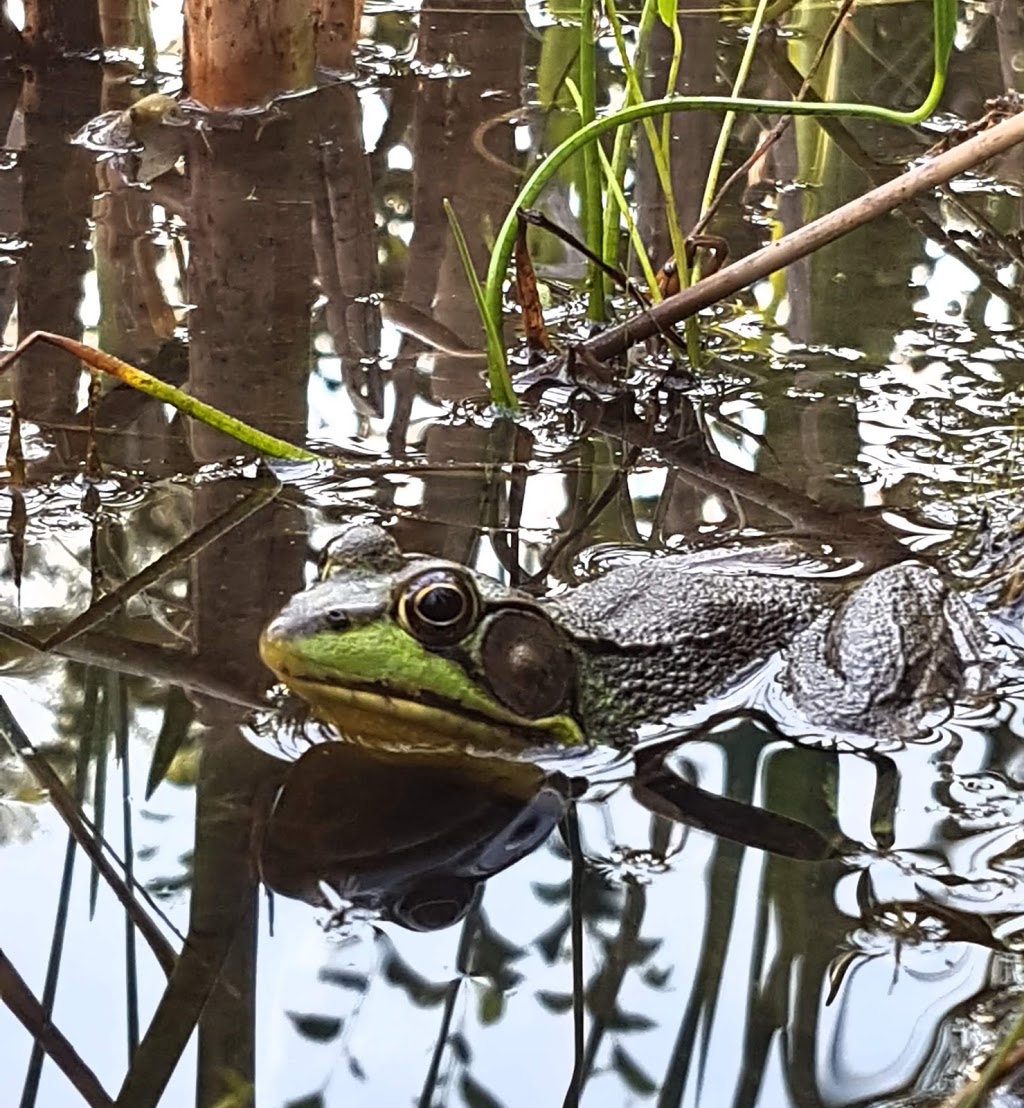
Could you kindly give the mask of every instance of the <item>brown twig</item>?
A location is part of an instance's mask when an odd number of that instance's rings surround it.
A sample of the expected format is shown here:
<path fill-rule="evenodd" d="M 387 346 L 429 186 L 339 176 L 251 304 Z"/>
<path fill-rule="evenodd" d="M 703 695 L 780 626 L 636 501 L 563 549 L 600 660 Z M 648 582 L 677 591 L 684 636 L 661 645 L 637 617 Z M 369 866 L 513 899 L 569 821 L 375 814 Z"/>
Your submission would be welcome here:
<path fill-rule="evenodd" d="M 641 341 L 785 267 L 888 212 L 1024 141 L 1024 111 L 953 149 L 922 164 L 705 279 L 657 305 L 584 343 L 588 353 L 603 361 L 614 358 Z"/>

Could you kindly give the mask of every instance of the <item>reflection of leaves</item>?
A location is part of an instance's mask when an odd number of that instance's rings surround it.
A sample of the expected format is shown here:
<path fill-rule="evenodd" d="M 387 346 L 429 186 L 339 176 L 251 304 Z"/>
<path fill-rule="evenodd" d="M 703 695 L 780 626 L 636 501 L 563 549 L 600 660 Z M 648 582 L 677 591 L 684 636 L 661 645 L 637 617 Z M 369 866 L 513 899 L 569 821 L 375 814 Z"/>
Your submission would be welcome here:
<path fill-rule="evenodd" d="M 641 1096 L 651 1096 L 658 1088 L 657 1084 L 621 1047 L 616 1045 L 612 1053 L 612 1067 L 620 1076 L 625 1084 L 632 1092 Z"/>
<path fill-rule="evenodd" d="M 640 965 L 647 961 L 662 945 L 662 939 L 642 939 L 637 936 L 626 936 L 619 935 L 602 939 L 602 943 L 608 960 L 615 959 L 626 965 Z"/>
<path fill-rule="evenodd" d="M 285 1108 L 325 1108 L 325 1104 L 322 1093 L 317 1092 L 299 1100 L 286 1102 Z"/>
<path fill-rule="evenodd" d="M 178 753 L 188 738 L 195 712 L 192 702 L 182 689 L 173 686 L 168 690 L 162 723 L 154 747 L 144 795 L 147 801 L 167 774 Z"/>
<path fill-rule="evenodd" d="M 481 915 L 473 945 L 472 967 L 474 975 L 489 977 L 499 989 L 506 991 L 517 986 L 523 979 L 523 975 L 512 969 L 509 963 L 522 958 L 525 953 L 524 949 L 507 941 L 491 927 L 485 917 Z"/>
<path fill-rule="evenodd" d="M 664 988 L 671 977 L 673 966 L 668 966 L 663 969 L 659 969 L 653 966 L 646 968 L 641 976 L 644 983 L 655 989 L 660 989 Z"/>
<path fill-rule="evenodd" d="M 488 1092 L 468 1074 L 464 1074 L 460 1083 L 461 1093 L 466 1104 L 471 1108 L 503 1108 L 502 1103 Z"/>
<path fill-rule="evenodd" d="M 453 1054 L 459 1063 L 463 1065 L 468 1065 L 471 1058 L 471 1053 L 467 1042 L 464 1035 L 459 1032 L 454 1032 L 449 1037 L 448 1044 Z"/>
<path fill-rule="evenodd" d="M 345 989 L 350 989 L 364 994 L 369 986 L 369 978 L 364 974 L 328 967 L 322 967 L 317 974 L 318 981 Z"/>
<path fill-rule="evenodd" d="M 361 1081 L 366 1081 L 366 1075 L 361 1065 L 356 1058 L 350 1055 L 348 1059 L 348 1063 L 350 1071 L 355 1078 Z"/>
<path fill-rule="evenodd" d="M 565 936 L 570 926 L 570 918 L 567 913 L 550 928 L 535 939 L 534 944 L 537 949 L 548 965 L 552 965 L 556 961 Z"/>
<path fill-rule="evenodd" d="M 568 881 L 556 885 L 533 883 L 531 889 L 536 898 L 545 904 L 554 905 L 568 901 L 570 885 Z"/>
<path fill-rule="evenodd" d="M 492 987 L 483 991 L 480 997 L 479 1008 L 479 1014 L 480 1022 L 485 1026 L 499 1022 L 504 1013 L 505 1007 L 505 994 L 499 989 Z"/>
<path fill-rule="evenodd" d="M 601 1016 L 607 1030 L 625 1032 L 649 1030 L 657 1025 L 655 1021 L 648 1017 L 637 1013 L 628 1013 L 623 1011 L 616 1006 Z"/>
<path fill-rule="evenodd" d="M 343 1022 L 340 1018 L 296 1013 L 290 1011 L 286 1013 L 300 1035 L 315 1042 L 322 1043 L 330 1042 L 338 1037 L 342 1031 Z"/>
<path fill-rule="evenodd" d="M 435 983 L 422 976 L 396 954 L 392 953 L 385 962 L 384 975 L 388 982 L 401 988 L 406 992 L 412 1002 L 419 1007 L 433 1007 L 443 1003 L 448 993 L 449 983 Z"/>
<path fill-rule="evenodd" d="M 548 1011 L 559 1014 L 569 1011 L 573 1005 L 573 998 L 571 994 L 550 992 L 545 990 L 540 990 L 535 993 L 536 1000 Z"/>

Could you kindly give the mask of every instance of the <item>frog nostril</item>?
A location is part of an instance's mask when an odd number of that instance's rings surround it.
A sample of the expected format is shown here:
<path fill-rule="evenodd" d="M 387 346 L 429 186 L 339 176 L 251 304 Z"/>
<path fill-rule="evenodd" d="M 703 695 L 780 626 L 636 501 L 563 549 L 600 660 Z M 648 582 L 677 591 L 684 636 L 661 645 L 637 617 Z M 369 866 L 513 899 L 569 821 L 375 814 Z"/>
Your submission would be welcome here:
<path fill-rule="evenodd" d="M 348 613 L 345 609 L 339 608 L 334 608 L 327 610 L 324 614 L 324 621 L 329 629 L 335 631 L 340 631 L 345 629 L 349 626 L 351 621 Z"/>

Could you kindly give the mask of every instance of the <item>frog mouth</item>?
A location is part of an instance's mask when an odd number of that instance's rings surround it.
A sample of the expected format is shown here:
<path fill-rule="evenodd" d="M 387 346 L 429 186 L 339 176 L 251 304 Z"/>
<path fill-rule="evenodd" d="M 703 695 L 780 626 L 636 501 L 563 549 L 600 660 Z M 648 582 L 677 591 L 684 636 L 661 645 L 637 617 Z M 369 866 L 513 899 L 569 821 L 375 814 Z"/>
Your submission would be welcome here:
<path fill-rule="evenodd" d="M 578 746 L 585 742 L 577 724 L 567 715 L 532 720 L 520 717 L 495 703 L 486 710 L 451 700 L 427 690 L 407 691 L 389 685 L 326 672 L 297 658 L 286 643 L 264 638 L 259 647 L 264 661 L 291 691 L 310 705 L 316 717 L 338 729 L 347 740 L 381 750 L 406 753 L 425 750 L 517 754 L 555 745 Z"/>

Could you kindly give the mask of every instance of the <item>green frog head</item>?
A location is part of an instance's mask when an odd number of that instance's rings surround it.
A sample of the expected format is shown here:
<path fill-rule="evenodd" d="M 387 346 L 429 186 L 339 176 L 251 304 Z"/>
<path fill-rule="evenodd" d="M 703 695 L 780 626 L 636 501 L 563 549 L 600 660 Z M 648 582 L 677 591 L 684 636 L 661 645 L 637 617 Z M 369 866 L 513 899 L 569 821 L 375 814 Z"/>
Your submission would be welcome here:
<path fill-rule="evenodd" d="M 565 633 L 533 599 L 454 563 L 419 554 L 403 555 L 389 534 L 376 525 L 359 524 L 348 527 L 325 549 L 319 581 L 295 597 L 262 633 L 260 648 L 264 662 L 324 720 L 337 726 L 347 737 L 379 748 L 402 749 L 449 747 L 480 750 L 519 749 L 546 744 L 577 745 L 584 739 L 575 714 L 576 680 L 574 652 Z"/>

